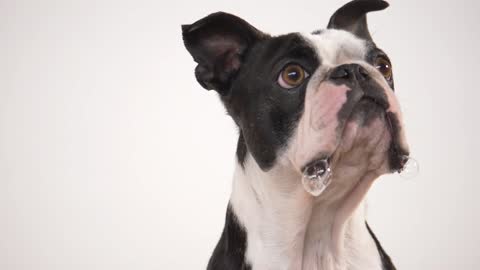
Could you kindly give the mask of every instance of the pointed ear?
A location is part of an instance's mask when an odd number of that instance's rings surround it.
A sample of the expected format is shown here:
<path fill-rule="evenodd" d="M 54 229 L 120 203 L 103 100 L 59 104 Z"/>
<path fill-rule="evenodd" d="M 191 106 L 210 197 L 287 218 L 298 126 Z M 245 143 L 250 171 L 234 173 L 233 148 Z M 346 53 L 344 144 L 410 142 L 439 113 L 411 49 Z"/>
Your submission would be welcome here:
<path fill-rule="evenodd" d="M 381 0 L 353 0 L 340 8 L 332 15 L 328 24 L 327 28 L 340 29 L 345 30 L 363 39 L 372 41 L 372 39 L 367 26 L 366 14 L 369 12 L 382 10 L 388 7 L 390 5 L 386 2 Z"/>
<path fill-rule="evenodd" d="M 205 88 L 209 90 L 214 89 L 222 95 L 227 94 L 231 82 L 236 73 L 240 68 L 245 55 L 249 48 L 265 35 L 245 21 L 233 15 L 221 12 L 210 15 L 190 25 L 182 25 L 183 38 L 185 46 L 198 64 L 194 71 L 198 82 Z"/>

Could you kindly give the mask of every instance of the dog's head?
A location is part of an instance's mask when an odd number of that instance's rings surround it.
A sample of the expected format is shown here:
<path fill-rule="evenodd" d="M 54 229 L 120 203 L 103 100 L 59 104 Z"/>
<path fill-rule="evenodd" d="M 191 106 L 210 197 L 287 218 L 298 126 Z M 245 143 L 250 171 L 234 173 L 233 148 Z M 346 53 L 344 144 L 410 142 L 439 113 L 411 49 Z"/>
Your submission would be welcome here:
<path fill-rule="evenodd" d="M 279 163 L 286 161 L 292 169 L 301 172 L 305 167 L 319 159 L 329 159 L 333 167 L 355 168 L 354 171 L 372 172 L 377 175 L 402 169 L 408 155 L 408 147 L 404 137 L 400 110 L 394 94 L 392 67 L 388 55 L 374 43 L 367 27 L 366 14 L 371 11 L 384 10 L 389 4 L 380 0 L 355 0 L 338 9 L 329 20 L 327 29 L 306 33 L 293 33 L 277 36 L 271 36 L 258 30 L 240 18 L 224 13 L 214 13 L 190 25 L 182 25 L 184 44 L 198 64 L 195 70 L 196 79 L 204 88 L 217 91 L 228 112 L 239 127 L 240 136 L 237 152 L 238 161 L 242 164 L 249 152 L 262 170 L 267 171 Z"/>

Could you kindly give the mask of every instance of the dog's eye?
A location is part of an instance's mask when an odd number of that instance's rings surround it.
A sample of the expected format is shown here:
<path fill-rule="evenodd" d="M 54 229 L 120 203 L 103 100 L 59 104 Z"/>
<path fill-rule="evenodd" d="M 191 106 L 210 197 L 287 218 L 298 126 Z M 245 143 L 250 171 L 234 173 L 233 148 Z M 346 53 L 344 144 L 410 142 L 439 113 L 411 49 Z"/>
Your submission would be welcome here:
<path fill-rule="evenodd" d="M 385 78 L 385 79 L 390 80 L 392 76 L 392 67 L 390 62 L 387 58 L 380 56 L 381 57 L 377 57 L 374 64 L 377 69 Z"/>
<path fill-rule="evenodd" d="M 309 75 L 300 65 L 296 64 L 289 64 L 283 68 L 278 78 L 278 84 L 282 87 L 288 89 L 290 89 L 299 86 Z"/>

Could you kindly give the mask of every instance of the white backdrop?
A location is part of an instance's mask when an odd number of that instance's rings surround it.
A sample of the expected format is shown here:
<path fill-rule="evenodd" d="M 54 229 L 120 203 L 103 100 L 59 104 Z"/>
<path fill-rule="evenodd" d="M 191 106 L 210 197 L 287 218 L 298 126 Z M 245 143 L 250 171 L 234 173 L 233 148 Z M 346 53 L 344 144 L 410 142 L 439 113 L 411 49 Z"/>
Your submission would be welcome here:
<path fill-rule="evenodd" d="M 237 14 L 264 31 L 276 34 L 292 31 L 309 31 L 324 27 L 333 11 L 347 1 L 213 1 L 0 1 L 0 270 L 146 269 L 203 269 L 221 232 L 233 171 L 236 131 L 214 92 L 206 92 L 195 81 L 193 71 L 195 64 L 182 45 L 180 24 L 192 22 L 214 11 L 222 10 Z M 479 159 L 478 69 L 480 41 L 479 1 L 392 0 L 390 9 L 370 15 L 370 27 L 377 44 L 388 52 L 393 61 L 396 89 L 404 111 L 408 137 L 415 157 L 421 165 L 421 173 L 415 180 L 405 181 L 397 175 L 385 177 L 374 185 L 370 193 L 369 222 L 399 269 L 480 269 L 480 205 L 478 169 Z"/>

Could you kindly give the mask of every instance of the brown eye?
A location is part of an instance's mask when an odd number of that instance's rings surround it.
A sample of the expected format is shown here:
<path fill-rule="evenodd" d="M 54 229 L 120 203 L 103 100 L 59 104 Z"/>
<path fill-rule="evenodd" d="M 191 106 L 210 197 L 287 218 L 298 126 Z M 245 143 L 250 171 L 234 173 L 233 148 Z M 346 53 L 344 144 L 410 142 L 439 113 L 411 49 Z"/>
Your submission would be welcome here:
<path fill-rule="evenodd" d="M 278 82 L 281 87 L 288 89 L 296 87 L 300 85 L 309 75 L 300 65 L 296 64 L 290 64 L 286 66 L 285 66 L 281 72 L 278 79 Z"/>
<path fill-rule="evenodd" d="M 384 79 L 390 80 L 392 76 L 392 67 L 389 61 L 389 60 L 384 57 L 378 57 L 375 61 L 375 66 L 379 72 L 386 78 Z"/>

